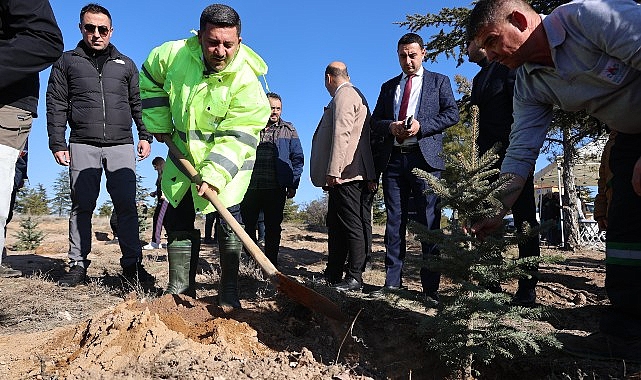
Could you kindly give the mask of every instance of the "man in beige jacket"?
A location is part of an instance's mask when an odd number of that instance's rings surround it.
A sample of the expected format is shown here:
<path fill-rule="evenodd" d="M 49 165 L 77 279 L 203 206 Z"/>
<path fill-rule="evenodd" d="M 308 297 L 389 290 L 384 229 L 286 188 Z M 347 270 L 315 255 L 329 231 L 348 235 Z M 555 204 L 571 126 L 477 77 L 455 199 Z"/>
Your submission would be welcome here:
<path fill-rule="evenodd" d="M 325 70 L 325 86 L 332 98 L 325 110 L 313 138 L 312 144 L 310 173 L 313 185 L 328 191 L 329 197 L 327 218 L 328 234 L 328 260 L 325 276 L 326 281 L 337 289 L 344 291 L 357 291 L 362 289 L 362 277 L 368 246 L 365 240 L 367 223 L 371 223 L 371 209 L 367 201 L 368 195 L 373 189 L 369 181 L 376 179 L 370 143 L 370 130 L 369 126 L 370 112 L 365 98 L 358 89 L 351 84 L 346 65 L 341 62 L 331 62 Z M 343 275 L 346 259 L 348 263 L 344 280 Z"/>

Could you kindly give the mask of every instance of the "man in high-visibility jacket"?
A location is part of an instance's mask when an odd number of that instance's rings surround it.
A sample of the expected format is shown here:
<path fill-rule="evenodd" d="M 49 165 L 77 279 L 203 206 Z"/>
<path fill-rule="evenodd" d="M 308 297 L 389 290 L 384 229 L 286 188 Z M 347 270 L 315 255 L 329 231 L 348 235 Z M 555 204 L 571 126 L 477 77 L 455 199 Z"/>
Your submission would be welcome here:
<path fill-rule="evenodd" d="M 207 189 L 213 189 L 235 218 L 240 221 L 239 205 L 249 184 L 260 133 L 270 114 L 270 106 L 257 76 L 267 73 L 267 65 L 256 53 L 241 43 L 241 23 L 239 15 L 232 7 L 214 3 L 204 9 L 200 18 L 200 29 L 197 36 L 177 41 L 171 41 L 153 49 L 142 66 L 140 82 L 144 121 L 157 140 L 171 139 L 198 171 L 203 181 L 200 186 L 191 183 L 173 156 L 169 155 L 162 177 L 161 187 L 171 206 L 166 213 L 168 240 L 169 280 L 166 293 L 182 293 L 195 297 L 195 278 L 200 242 L 200 231 L 195 229 L 195 212 L 211 213 L 215 209 L 202 196 Z M 218 303 L 225 307 L 240 307 L 237 286 L 239 259 L 242 246 L 239 239 L 225 222 L 221 221 L 218 232 L 221 272 Z"/>

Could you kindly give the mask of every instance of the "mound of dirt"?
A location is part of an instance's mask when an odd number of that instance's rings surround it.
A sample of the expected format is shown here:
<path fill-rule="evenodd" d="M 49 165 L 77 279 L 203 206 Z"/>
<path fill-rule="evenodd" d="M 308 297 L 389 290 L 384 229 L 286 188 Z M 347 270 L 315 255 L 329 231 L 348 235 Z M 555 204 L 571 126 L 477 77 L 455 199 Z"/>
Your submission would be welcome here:
<path fill-rule="evenodd" d="M 345 370 L 338 367 L 328 367 L 317 362 L 310 351 L 304 347 L 299 353 L 276 352 L 259 341 L 257 331 L 244 322 L 211 314 L 212 305 L 181 296 L 167 295 L 149 302 L 132 300 L 119 304 L 115 308 L 101 311 L 88 320 L 75 326 L 56 329 L 47 334 L 29 334 L 0 337 L 0 351 L 13 352 L 0 374 L 1 378 L 21 378 L 37 376 L 44 378 L 91 379 L 125 377 L 194 378 L 211 378 L 213 373 L 223 374 L 215 379 L 323 379 L 341 375 Z M 25 347 L 22 343 L 31 342 L 31 355 L 11 348 Z"/>

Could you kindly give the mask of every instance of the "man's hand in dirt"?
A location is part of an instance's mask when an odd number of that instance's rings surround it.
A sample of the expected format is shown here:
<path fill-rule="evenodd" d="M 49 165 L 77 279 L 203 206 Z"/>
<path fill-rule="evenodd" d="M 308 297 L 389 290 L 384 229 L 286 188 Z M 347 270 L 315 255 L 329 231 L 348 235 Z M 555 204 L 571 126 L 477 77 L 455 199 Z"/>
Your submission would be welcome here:
<path fill-rule="evenodd" d="M 53 154 L 55 159 L 58 164 L 64 166 L 69 166 L 70 164 L 70 155 L 69 151 L 59 151 L 54 153 Z"/>

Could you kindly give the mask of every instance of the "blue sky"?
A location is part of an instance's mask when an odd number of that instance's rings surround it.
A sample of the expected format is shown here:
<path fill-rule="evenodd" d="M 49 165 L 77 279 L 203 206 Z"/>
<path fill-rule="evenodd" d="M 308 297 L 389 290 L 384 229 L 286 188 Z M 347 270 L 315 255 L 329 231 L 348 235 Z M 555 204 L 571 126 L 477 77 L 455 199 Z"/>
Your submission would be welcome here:
<path fill-rule="evenodd" d="M 323 71 L 329 62 L 339 60 L 346 63 L 353 83 L 360 88 L 373 110 L 382 82 L 400 73 L 396 52 L 397 39 L 408 31 L 393 23 L 404 20 L 406 14 L 435 12 L 443 6 L 469 6 L 470 1 L 450 0 L 446 2 L 397 0 L 345 1 L 330 0 L 305 2 L 301 1 L 279 0 L 265 1 L 245 0 L 226 2 L 238 11 L 241 17 L 243 42 L 261 55 L 268 65 L 267 83 L 270 90 L 279 93 L 283 99 L 283 119 L 293 122 L 299 133 L 307 161 L 295 202 L 301 204 L 320 198 L 322 191 L 314 187 L 309 180 L 309 156 L 312 136 L 325 106 L 331 98 L 323 86 Z M 210 3 L 198 1 L 152 1 L 146 0 L 126 1 L 102 1 L 112 13 L 114 32 L 111 42 L 123 53 L 129 56 L 140 66 L 152 48 L 166 41 L 189 37 L 191 29 L 197 29 L 200 12 Z M 41 73 L 41 93 L 39 105 L 39 117 L 34 122 L 29 145 L 29 186 L 41 183 L 49 189 L 60 171 L 64 168 L 56 164 L 48 148 L 46 128 L 45 95 L 49 69 Z M 64 37 L 66 51 L 74 48 L 81 37 L 78 27 L 80 10 L 88 1 L 66 0 L 50 0 Z M 427 69 L 448 75 L 453 82 L 454 74 L 460 74 L 472 79 L 478 66 L 468 63 L 457 68 L 454 60 L 446 60 L 444 55 L 437 64 L 425 63 Z M 152 156 L 138 164 L 138 171 L 144 178 L 144 185 L 152 190 L 156 175 L 150 161 L 155 156 L 166 156 L 166 146 L 156 142 L 152 146 Z M 98 205 L 109 199 L 103 185 Z M 427 40 L 436 30 L 423 30 L 419 33 Z"/>

